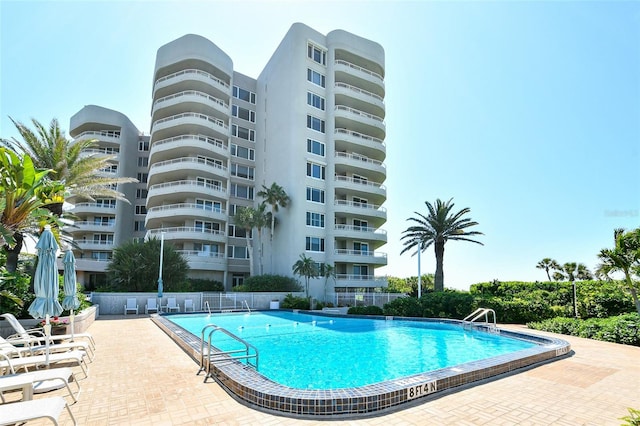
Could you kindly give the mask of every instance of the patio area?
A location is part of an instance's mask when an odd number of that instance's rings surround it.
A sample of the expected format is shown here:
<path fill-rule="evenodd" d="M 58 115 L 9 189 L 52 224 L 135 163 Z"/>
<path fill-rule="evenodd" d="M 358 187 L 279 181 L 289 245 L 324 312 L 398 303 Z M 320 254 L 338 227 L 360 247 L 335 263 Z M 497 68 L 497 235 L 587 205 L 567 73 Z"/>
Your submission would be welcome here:
<path fill-rule="evenodd" d="M 89 329 L 96 341 L 96 359 L 90 365 L 89 378 L 80 381 L 82 389 L 79 399 L 71 408 L 79 425 L 323 425 L 327 420 L 303 420 L 276 416 L 251 409 L 237 402 L 212 380 L 203 384 L 203 376 L 197 376 L 198 365 L 175 344 L 146 315 L 130 316 L 101 316 Z M 339 419 L 334 422 L 354 425 L 551 425 L 620 425 L 619 418 L 628 414 L 627 407 L 640 408 L 640 348 L 595 341 L 567 336 L 559 336 L 570 343 L 575 353 L 570 357 L 505 377 L 420 402 L 394 412 L 358 420 Z M 63 413 L 60 419 L 62 425 L 72 424 L 67 414 Z M 65 393 L 61 390 L 36 396 L 36 398 Z M 28 425 L 50 425 L 50 421 L 34 421 Z M 21 395 L 9 394 L 9 401 Z"/>

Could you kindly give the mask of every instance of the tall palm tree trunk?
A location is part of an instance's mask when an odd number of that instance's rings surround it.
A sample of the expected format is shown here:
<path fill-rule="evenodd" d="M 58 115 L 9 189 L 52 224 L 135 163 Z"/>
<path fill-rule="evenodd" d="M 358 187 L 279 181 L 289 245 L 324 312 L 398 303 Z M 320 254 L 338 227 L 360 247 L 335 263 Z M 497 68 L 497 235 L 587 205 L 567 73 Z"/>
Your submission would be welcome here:
<path fill-rule="evenodd" d="M 247 254 L 249 262 L 250 276 L 253 276 L 254 274 L 253 257 L 252 253 L 253 249 L 252 245 L 251 245 L 249 236 L 250 230 L 246 230 L 246 232 Z"/>
<path fill-rule="evenodd" d="M 12 235 L 15 241 L 15 245 L 11 248 L 8 244 L 4 246 L 4 250 L 6 254 L 6 268 L 8 272 L 12 273 L 16 271 L 21 250 L 22 250 L 24 237 L 21 232 L 16 232 Z"/>
<path fill-rule="evenodd" d="M 436 268 L 435 275 L 434 288 L 436 292 L 443 291 L 444 289 L 444 278 L 443 267 L 444 249 L 445 241 L 436 241 L 434 245 L 435 254 L 436 260 Z"/>

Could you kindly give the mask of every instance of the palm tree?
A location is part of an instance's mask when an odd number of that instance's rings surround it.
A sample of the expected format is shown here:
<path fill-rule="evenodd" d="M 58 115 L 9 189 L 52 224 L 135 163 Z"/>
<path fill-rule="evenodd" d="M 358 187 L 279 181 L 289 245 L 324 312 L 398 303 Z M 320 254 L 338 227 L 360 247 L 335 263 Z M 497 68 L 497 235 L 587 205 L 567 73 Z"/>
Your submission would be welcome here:
<path fill-rule="evenodd" d="M 275 223 L 275 213 L 278 212 L 279 207 L 286 207 L 290 201 L 289 197 L 281 186 L 274 182 L 273 182 L 269 188 L 262 184 L 263 189 L 257 193 L 258 196 L 263 197 L 265 202 L 271 206 L 271 224 L 270 239 L 273 239 Z"/>
<path fill-rule="evenodd" d="M 324 289 L 324 301 L 326 304 L 327 298 L 327 286 L 329 279 L 333 279 L 335 284 L 336 270 L 335 266 L 326 263 L 322 263 L 320 268 L 319 275 L 325 278 Z"/>
<path fill-rule="evenodd" d="M 51 178 L 62 182 L 69 193 L 69 197 L 75 197 L 92 200 L 96 197 L 108 197 L 128 202 L 124 194 L 112 188 L 113 185 L 138 182 L 136 178 L 102 176 L 97 172 L 110 166 L 114 156 L 94 155 L 85 155 L 86 150 L 96 146 L 97 140 L 82 140 L 74 141 L 67 139 L 56 118 L 51 121 L 48 129 L 36 120 L 31 119 L 36 131 L 10 118 L 24 140 L 10 139 L 2 139 L 2 144 L 17 153 L 27 154 L 32 158 L 35 167 L 43 169 L 51 169 Z"/>
<path fill-rule="evenodd" d="M 568 262 L 561 266 L 557 264 L 555 266 L 556 271 L 553 276 L 554 280 L 559 281 L 567 280 L 572 283 L 573 296 L 574 316 L 578 318 L 577 305 L 577 287 L 575 281 L 578 280 L 589 280 L 593 278 L 593 276 L 584 263 Z"/>
<path fill-rule="evenodd" d="M 554 259 L 548 258 L 543 258 L 536 266 L 536 268 L 545 270 L 546 273 L 548 277 L 548 280 L 551 281 L 550 270 L 556 270 L 560 268 L 559 264 Z"/>
<path fill-rule="evenodd" d="M 270 212 L 266 212 L 266 206 L 263 202 L 254 210 L 253 221 L 253 227 L 257 228 L 258 234 L 258 243 L 259 265 L 259 274 L 263 274 L 263 231 L 266 226 L 271 222 L 272 222 L 273 216 Z"/>
<path fill-rule="evenodd" d="M 614 234 L 615 245 L 613 249 L 602 249 L 598 255 L 602 263 L 597 268 L 596 275 L 611 280 L 611 273 L 620 272 L 624 274 L 624 280 L 625 286 L 632 296 L 638 314 L 640 314 L 640 301 L 638 297 L 638 283 L 633 280 L 633 274 L 640 275 L 640 227 L 634 230 L 626 232 L 622 229 L 615 229 Z"/>
<path fill-rule="evenodd" d="M 301 277 L 305 277 L 305 289 L 307 300 L 309 297 L 309 284 L 311 278 L 316 278 L 319 276 L 319 272 L 313 259 L 306 256 L 304 253 L 300 255 L 300 259 L 295 262 L 292 268 L 293 272 Z"/>
<path fill-rule="evenodd" d="M 253 247 L 251 243 L 251 232 L 254 226 L 254 222 L 255 210 L 251 207 L 247 206 L 243 206 L 238 208 L 235 215 L 233 219 L 235 225 L 244 229 L 247 247 L 247 253 L 249 264 L 250 276 L 254 276 L 253 255 Z"/>
<path fill-rule="evenodd" d="M 451 199 L 445 202 L 439 199 L 433 204 L 425 201 L 428 211 L 428 216 L 415 212 L 418 217 L 414 217 L 407 219 L 418 224 L 408 228 L 403 232 L 404 248 L 400 254 L 417 247 L 413 255 L 419 250 L 423 251 L 433 244 L 436 258 L 435 284 L 435 291 L 444 291 L 443 261 L 445 244 L 449 240 L 456 240 L 467 241 L 484 245 L 480 242 L 467 237 L 484 234 L 477 231 L 469 231 L 465 229 L 479 224 L 469 218 L 461 218 L 466 214 L 470 212 L 470 208 L 464 208 L 456 213 L 451 213 L 454 206 Z"/>
<path fill-rule="evenodd" d="M 47 180 L 47 176 L 50 170 L 38 170 L 29 155 L 19 156 L 13 151 L 0 147 L 0 178 L 2 183 L 0 187 L 0 207 L 1 215 L 0 220 L 2 232 L 3 248 L 7 256 L 6 267 L 9 272 L 16 272 L 18 257 L 23 245 L 24 234 L 36 235 L 42 224 L 55 222 L 50 213 L 45 207 L 51 201 L 46 197 L 42 195 L 43 191 L 59 184 Z"/>

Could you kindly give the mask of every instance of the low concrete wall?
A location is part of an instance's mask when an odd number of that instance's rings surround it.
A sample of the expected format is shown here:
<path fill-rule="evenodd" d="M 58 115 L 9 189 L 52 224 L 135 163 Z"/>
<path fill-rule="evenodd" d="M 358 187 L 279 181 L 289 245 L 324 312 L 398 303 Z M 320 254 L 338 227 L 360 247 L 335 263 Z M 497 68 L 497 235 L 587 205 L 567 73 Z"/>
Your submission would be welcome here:
<path fill-rule="evenodd" d="M 100 315 L 123 315 L 126 302 L 128 298 L 135 298 L 138 306 L 138 314 L 145 314 L 145 307 L 149 299 L 154 299 L 158 302 L 157 293 L 109 293 L 93 292 L 91 295 L 91 301 L 100 306 Z M 175 297 L 177 302 L 180 307 L 180 312 L 184 312 L 184 302 L 187 298 L 193 300 L 195 310 L 199 310 L 202 302 L 202 293 L 198 292 L 180 293 L 173 293 L 165 292 L 159 303 L 164 307 L 167 303 L 167 298 L 171 297 Z"/>
<path fill-rule="evenodd" d="M 75 315 L 74 322 L 74 332 L 79 333 L 86 331 L 98 316 L 99 308 L 95 303 L 94 305 Z M 16 333 L 9 323 L 3 319 L 0 319 L 0 336 L 5 337 L 5 338 Z M 19 321 L 25 329 L 38 328 L 41 319 L 34 319 L 20 319 Z M 69 325 L 63 333 L 62 333 L 62 329 L 60 334 L 66 334 L 71 332 Z M 70 317 L 62 316 L 58 318 L 68 321 Z"/>

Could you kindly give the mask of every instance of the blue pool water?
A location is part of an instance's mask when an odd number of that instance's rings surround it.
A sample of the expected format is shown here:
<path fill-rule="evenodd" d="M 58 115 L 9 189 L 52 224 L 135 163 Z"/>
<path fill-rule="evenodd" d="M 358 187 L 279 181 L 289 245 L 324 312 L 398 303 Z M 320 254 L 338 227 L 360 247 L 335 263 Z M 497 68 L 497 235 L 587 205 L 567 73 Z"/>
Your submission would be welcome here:
<path fill-rule="evenodd" d="M 203 327 L 211 323 L 226 329 L 259 349 L 259 372 L 270 379 L 286 386 L 303 389 L 332 389 L 358 387 L 488 358 L 533 347 L 533 343 L 474 330 L 465 330 L 460 326 L 442 323 L 394 320 L 390 321 L 369 319 L 317 316 L 300 313 L 279 312 L 263 312 L 203 315 L 173 315 L 166 318 L 200 338 Z M 238 343 L 221 333 L 213 333 L 212 344 L 222 350 L 239 349 Z"/>

